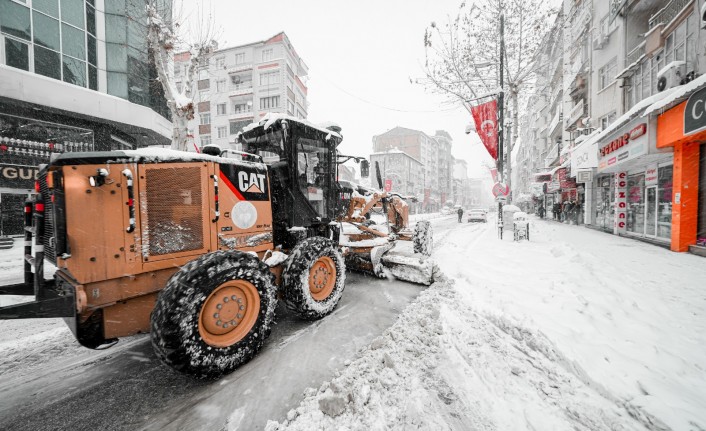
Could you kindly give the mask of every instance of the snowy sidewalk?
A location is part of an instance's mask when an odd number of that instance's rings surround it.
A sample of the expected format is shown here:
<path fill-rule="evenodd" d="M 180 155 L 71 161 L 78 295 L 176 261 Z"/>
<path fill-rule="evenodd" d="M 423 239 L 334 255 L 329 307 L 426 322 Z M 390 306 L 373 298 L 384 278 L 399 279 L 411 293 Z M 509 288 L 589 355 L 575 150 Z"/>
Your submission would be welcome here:
<path fill-rule="evenodd" d="M 647 244 L 583 228 L 535 220 L 529 241 L 514 243 L 509 235 L 501 242 L 490 222 L 485 226 L 462 224 L 438 235 L 434 257 L 451 281 L 438 283 L 427 289 L 386 333 L 358 355 L 332 382 L 308 391 L 302 404 L 282 424 L 270 423 L 268 429 L 498 429 L 502 430 L 541 429 L 668 429 L 681 430 L 706 429 L 706 294 L 706 261 L 696 256 L 675 253 Z"/>
<path fill-rule="evenodd" d="M 446 275 L 459 279 L 457 286 L 466 296 L 466 300 L 483 313 L 513 319 L 528 329 L 540 331 L 552 341 L 580 378 L 606 396 L 617 399 L 636 415 L 644 415 L 643 421 L 654 421 L 657 429 L 665 426 L 677 430 L 706 429 L 706 259 L 692 255 L 676 253 L 659 247 L 577 226 L 534 220 L 530 242 L 498 241 L 491 231 L 474 247 L 468 247 L 462 239 L 455 237 L 436 255 Z M 463 266 L 454 263 L 458 246 L 471 264 Z"/>

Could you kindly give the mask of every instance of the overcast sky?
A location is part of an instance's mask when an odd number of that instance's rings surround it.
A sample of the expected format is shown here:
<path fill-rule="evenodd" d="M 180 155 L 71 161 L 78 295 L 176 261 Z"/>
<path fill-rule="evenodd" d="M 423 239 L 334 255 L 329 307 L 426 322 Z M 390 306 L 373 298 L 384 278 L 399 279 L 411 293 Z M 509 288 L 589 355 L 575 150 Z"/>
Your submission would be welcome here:
<path fill-rule="evenodd" d="M 372 152 L 372 137 L 397 126 L 420 130 L 432 136 L 438 130 L 446 130 L 453 138 L 452 155 L 468 162 L 470 176 L 486 176 L 487 169 L 480 169 L 480 162 L 492 160 L 477 137 L 463 133 L 466 125 L 471 117 L 460 104 L 442 103 L 447 99 L 409 81 L 423 76 L 424 51 L 423 38 L 425 28 L 433 21 L 442 22 L 456 14 L 461 0 L 346 0 L 269 0 L 265 2 L 216 0 L 210 4 L 215 13 L 215 23 L 221 30 L 220 47 L 235 46 L 266 39 L 282 31 L 286 33 L 295 49 L 309 67 L 308 88 L 309 120 L 315 123 L 333 121 L 341 125 L 344 140 L 340 147 L 343 153 L 366 156 Z M 197 15 L 186 7 L 184 13 L 192 19 Z"/>

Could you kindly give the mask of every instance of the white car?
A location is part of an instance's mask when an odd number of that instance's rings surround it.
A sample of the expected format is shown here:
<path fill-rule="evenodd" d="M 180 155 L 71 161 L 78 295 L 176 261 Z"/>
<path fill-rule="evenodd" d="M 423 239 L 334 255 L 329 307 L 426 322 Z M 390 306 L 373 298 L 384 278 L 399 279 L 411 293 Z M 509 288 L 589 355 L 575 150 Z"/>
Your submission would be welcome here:
<path fill-rule="evenodd" d="M 485 210 L 477 209 L 472 209 L 468 211 L 467 220 L 469 223 L 472 222 L 482 222 L 487 223 L 487 214 Z"/>

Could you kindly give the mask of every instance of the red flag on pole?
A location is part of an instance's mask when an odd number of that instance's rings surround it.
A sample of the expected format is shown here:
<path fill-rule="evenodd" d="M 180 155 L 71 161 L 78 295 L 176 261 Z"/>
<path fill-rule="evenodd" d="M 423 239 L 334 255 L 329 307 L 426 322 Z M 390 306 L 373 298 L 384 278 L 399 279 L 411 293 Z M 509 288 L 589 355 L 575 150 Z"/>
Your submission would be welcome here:
<path fill-rule="evenodd" d="M 479 105 L 471 107 L 471 111 L 476 127 L 477 132 L 481 140 L 491 156 L 496 161 L 498 157 L 498 138 L 497 115 L 497 100 L 492 101 Z"/>

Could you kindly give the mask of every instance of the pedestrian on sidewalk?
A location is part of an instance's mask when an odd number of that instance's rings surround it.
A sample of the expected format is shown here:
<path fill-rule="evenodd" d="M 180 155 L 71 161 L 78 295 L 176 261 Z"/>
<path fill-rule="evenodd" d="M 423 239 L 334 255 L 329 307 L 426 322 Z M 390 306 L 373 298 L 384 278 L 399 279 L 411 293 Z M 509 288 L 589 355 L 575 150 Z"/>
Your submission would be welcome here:
<path fill-rule="evenodd" d="M 537 213 L 539 215 L 540 219 L 543 219 L 544 217 L 544 212 L 545 212 L 544 208 L 541 204 L 538 206 Z"/>
<path fill-rule="evenodd" d="M 458 212 L 457 210 L 458 216 L 458 222 L 460 223 L 462 222 L 462 218 L 464 211 L 462 207 L 459 207 Z"/>

